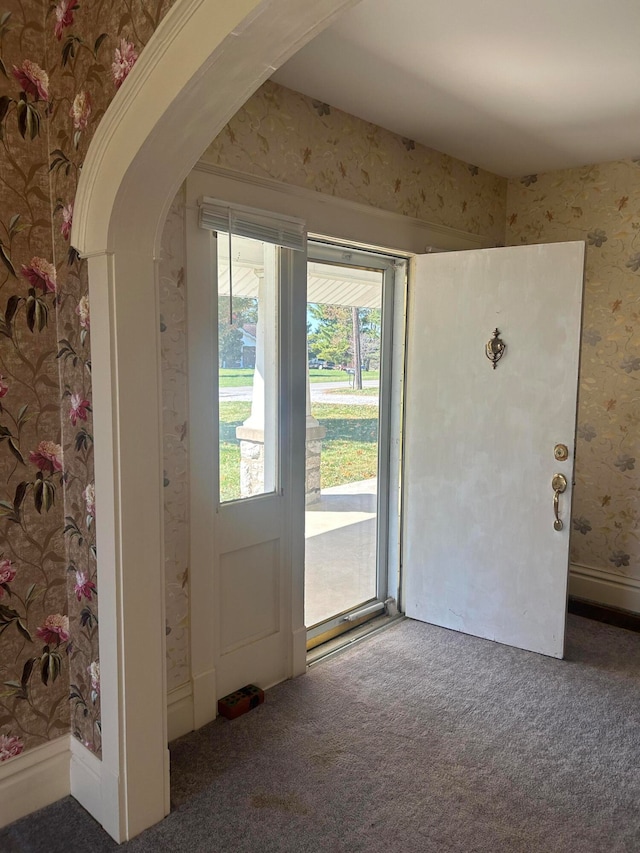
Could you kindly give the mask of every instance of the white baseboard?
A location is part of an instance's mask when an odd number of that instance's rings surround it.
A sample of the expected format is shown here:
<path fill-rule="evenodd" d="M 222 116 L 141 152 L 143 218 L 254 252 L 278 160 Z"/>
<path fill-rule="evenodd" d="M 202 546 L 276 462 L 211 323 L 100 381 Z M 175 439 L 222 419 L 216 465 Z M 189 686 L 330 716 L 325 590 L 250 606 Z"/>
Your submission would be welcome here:
<path fill-rule="evenodd" d="M 103 824 L 102 781 L 102 761 L 74 737 L 70 735 L 70 793 L 99 823 Z"/>
<path fill-rule="evenodd" d="M 192 730 L 200 728 L 215 719 L 217 714 L 217 705 L 216 670 L 213 668 L 209 670 L 192 677 L 193 709 L 193 715 Z"/>
<path fill-rule="evenodd" d="M 569 581 L 569 594 L 574 597 L 600 604 L 640 614 L 640 580 L 622 576 L 615 573 L 589 567 L 572 564 L 570 568 Z"/>
<path fill-rule="evenodd" d="M 5 826 L 68 795 L 70 791 L 70 735 L 65 735 L 28 751 L 1 764 L 0 769 L 0 827 Z"/>
<path fill-rule="evenodd" d="M 167 698 L 167 718 L 168 740 L 170 742 L 194 730 L 194 703 L 192 685 L 188 683 L 168 692 Z"/>

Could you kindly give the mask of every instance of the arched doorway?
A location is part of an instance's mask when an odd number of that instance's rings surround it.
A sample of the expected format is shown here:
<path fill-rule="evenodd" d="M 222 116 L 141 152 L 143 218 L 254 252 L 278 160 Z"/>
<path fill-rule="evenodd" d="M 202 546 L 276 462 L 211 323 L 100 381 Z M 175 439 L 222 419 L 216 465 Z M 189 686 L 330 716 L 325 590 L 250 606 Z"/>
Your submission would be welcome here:
<path fill-rule="evenodd" d="M 103 759 L 93 795 L 80 798 L 118 842 L 129 839 L 168 813 L 169 770 L 166 737 L 161 467 L 158 322 L 156 268 L 160 235 L 170 201 L 202 151 L 251 93 L 292 54 L 330 23 L 336 14 L 354 4 L 354 0 L 321 0 L 312 6 L 302 0 L 177 0 L 148 44 L 127 83 L 112 102 L 93 139 L 83 169 L 76 200 L 72 243 L 89 261 L 95 427 L 98 570 L 101 593 L 100 643 L 103 726 Z"/>

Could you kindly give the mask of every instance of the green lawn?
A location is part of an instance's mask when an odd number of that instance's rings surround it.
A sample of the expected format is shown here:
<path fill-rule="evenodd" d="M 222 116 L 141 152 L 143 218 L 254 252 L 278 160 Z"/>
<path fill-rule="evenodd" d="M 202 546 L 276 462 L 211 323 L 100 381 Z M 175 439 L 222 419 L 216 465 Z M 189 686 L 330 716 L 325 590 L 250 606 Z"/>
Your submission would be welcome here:
<path fill-rule="evenodd" d="M 221 368 L 219 372 L 220 382 L 220 387 L 239 387 L 252 385 L 254 369 L 245 368 L 227 369 Z M 349 376 L 345 371 L 335 370 L 310 370 L 310 382 L 340 382 L 344 381 L 348 388 Z M 363 371 L 363 379 L 379 379 L 379 371 Z"/>
<path fill-rule="evenodd" d="M 377 404 L 379 389 L 378 385 L 357 390 L 350 388 L 342 388 L 330 389 L 324 393 L 335 395 L 343 395 L 369 397 L 376 398 L 370 402 L 373 404 Z"/>
<path fill-rule="evenodd" d="M 312 412 L 319 422 L 327 428 L 327 434 L 323 442 L 321 469 L 321 486 L 325 488 L 372 478 L 377 474 L 377 436 L 378 426 L 377 409 L 375 405 L 312 404 Z M 221 402 L 220 407 L 220 460 L 221 496 L 223 501 L 240 497 L 240 454 L 239 443 L 235 436 L 235 430 L 250 414 L 250 402 Z"/>

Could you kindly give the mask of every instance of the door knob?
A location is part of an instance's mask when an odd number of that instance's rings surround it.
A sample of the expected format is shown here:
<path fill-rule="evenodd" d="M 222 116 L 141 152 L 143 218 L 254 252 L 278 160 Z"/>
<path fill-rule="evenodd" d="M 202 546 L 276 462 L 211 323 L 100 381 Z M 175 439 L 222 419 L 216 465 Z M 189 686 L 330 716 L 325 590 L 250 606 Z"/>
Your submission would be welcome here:
<path fill-rule="evenodd" d="M 564 493 L 567 487 L 567 481 L 565 475 L 558 473 L 554 475 L 552 482 L 552 488 L 554 492 L 553 504 L 555 520 L 554 521 L 554 529 L 558 531 L 562 530 L 564 526 L 562 521 L 559 517 L 559 498 L 560 494 Z"/>

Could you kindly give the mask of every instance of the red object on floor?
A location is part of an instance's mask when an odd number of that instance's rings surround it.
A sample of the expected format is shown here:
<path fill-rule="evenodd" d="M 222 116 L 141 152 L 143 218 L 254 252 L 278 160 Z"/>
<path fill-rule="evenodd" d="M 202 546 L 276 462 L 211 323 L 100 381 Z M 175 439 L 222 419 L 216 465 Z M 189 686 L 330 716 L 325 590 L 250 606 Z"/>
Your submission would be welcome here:
<path fill-rule="evenodd" d="M 234 719 L 243 714 L 256 707 L 264 702 L 264 692 L 261 688 L 250 684 L 222 698 L 218 702 L 218 713 L 228 719 Z"/>

